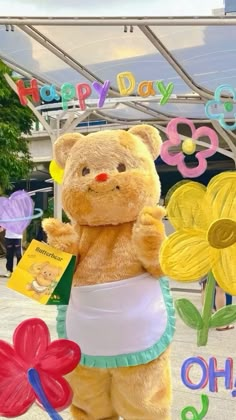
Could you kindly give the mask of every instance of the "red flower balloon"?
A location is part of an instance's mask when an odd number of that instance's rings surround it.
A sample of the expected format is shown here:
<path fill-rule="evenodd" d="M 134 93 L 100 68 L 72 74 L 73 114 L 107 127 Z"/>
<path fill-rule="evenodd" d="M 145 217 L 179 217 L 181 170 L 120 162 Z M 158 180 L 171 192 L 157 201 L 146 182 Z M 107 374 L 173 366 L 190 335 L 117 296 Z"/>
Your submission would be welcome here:
<path fill-rule="evenodd" d="M 79 346 L 70 340 L 62 339 L 50 342 L 50 334 L 47 326 L 41 319 L 33 318 L 25 321 L 18 325 L 13 336 L 13 346 L 0 339 L 0 416 L 13 417 L 19 416 L 26 412 L 33 403 L 35 402 L 47 409 L 46 405 L 43 400 L 45 396 L 49 407 L 58 411 L 62 410 L 71 404 L 72 396 L 72 391 L 68 383 L 62 376 L 72 371 L 80 361 L 81 353 Z M 40 380 L 37 384 L 41 391 L 41 398 L 35 387 L 31 386 L 29 379 L 29 374 L 30 370 L 34 372 Z"/>

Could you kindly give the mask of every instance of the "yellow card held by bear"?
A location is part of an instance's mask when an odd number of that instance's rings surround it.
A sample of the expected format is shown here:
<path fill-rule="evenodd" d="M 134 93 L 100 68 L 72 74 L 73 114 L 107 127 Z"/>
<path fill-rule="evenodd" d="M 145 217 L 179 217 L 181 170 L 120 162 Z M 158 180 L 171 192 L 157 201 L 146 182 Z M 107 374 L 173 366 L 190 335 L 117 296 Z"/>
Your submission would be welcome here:
<path fill-rule="evenodd" d="M 64 305 L 68 304 L 75 263 L 75 256 L 56 249 L 44 243 L 33 240 L 30 244 L 20 261 L 13 272 L 7 284 L 8 287 L 42 304 L 51 305 L 51 304 Z"/>

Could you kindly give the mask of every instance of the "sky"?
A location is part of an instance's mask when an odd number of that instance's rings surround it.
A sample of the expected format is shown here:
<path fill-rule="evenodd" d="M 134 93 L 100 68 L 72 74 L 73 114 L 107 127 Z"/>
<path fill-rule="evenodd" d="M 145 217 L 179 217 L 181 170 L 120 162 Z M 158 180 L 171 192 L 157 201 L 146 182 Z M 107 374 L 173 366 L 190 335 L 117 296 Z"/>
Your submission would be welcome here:
<path fill-rule="evenodd" d="M 212 9 L 223 7 L 224 0 L 135 0 L 0 0 L 0 16 L 59 16 L 82 16 L 86 17 L 101 16 L 181 16 L 212 15 Z"/>

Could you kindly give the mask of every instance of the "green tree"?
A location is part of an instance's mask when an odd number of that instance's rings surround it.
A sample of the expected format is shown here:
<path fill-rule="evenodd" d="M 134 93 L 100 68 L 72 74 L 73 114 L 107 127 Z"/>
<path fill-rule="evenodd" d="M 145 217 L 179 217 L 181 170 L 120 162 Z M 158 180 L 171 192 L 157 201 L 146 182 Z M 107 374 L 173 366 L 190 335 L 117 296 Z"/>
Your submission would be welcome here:
<path fill-rule="evenodd" d="M 18 96 L 13 91 L 7 83 L 3 74 L 8 73 L 12 78 L 12 71 L 0 60 L 0 189 L 3 193 L 7 189 L 11 188 L 11 182 L 27 177 L 32 168 L 32 164 L 28 147 L 28 142 L 26 138 L 22 137 L 22 134 L 29 134 L 34 120 L 36 119 L 30 109 L 21 105 Z"/>

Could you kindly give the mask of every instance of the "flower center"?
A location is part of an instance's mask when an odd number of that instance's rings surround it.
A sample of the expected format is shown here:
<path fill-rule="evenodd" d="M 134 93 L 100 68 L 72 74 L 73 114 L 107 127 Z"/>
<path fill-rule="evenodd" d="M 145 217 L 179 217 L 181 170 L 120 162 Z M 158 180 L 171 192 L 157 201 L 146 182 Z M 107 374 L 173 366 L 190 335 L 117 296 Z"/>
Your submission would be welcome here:
<path fill-rule="evenodd" d="M 233 106 L 232 102 L 225 102 L 224 105 L 225 111 L 230 112 L 233 110 Z"/>
<path fill-rule="evenodd" d="M 226 248 L 236 243 L 236 222 L 230 219 L 220 219 L 213 223 L 210 227 L 208 231 L 208 240 L 210 245 L 215 248 L 220 249 Z"/>
<path fill-rule="evenodd" d="M 196 149 L 196 145 L 192 139 L 191 138 L 187 138 L 183 141 L 182 145 L 182 149 L 185 154 L 190 155 L 194 153 Z"/>

